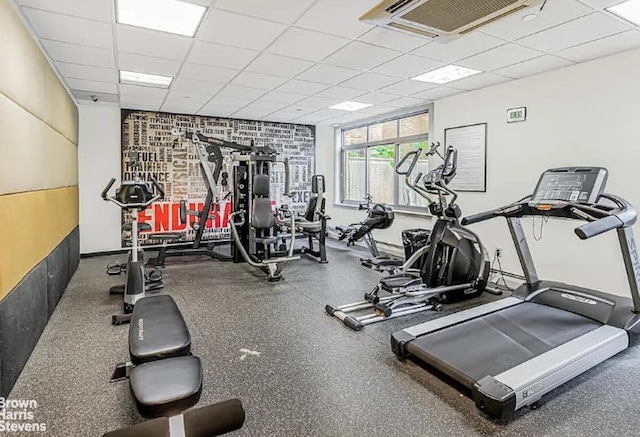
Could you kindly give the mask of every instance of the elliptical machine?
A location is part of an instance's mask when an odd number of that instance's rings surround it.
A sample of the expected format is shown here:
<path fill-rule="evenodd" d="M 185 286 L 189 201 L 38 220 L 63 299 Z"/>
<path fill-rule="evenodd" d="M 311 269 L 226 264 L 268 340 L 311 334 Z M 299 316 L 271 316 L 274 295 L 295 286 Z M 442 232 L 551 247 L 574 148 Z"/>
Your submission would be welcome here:
<path fill-rule="evenodd" d="M 365 300 L 336 307 L 329 305 L 325 307 L 327 313 L 337 318 L 353 330 L 360 330 L 366 325 L 428 310 L 440 310 L 443 304 L 474 298 L 482 294 L 488 280 L 490 269 L 488 256 L 477 234 L 460 225 L 461 210 L 456 203 L 457 193 L 447 186 L 455 178 L 457 167 L 457 151 L 452 147 L 448 147 L 444 156 L 437 152 L 438 144 L 433 144 L 428 155 L 438 154 L 444 163 L 424 176 L 420 173 L 412 180 L 411 175 L 423 151 L 419 149 L 407 153 L 396 167 L 396 173 L 405 176 L 405 184 L 429 202 L 429 212 L 438 218 L 430 235 L 427 245 L 417 251 L 405 262 L 401 273 L 383 277 L 373 290 L 365 295 Z M 349 313 L 373 308 L 373 313 L 352 317 Z M 411 267 L 420 258 L 422 262 L 419 272 L 411 271 Z M 381 291 L 388 292 L 389 296 L 379 297 Z M 418 185 L 422 179 L 423 187 Z M 437 201 L 431 198 L 437 195 Z M 447 196 L 453 196 L 448 202 Z M 408 169 L 404 169 L 409 161 Z"/>
<path fill-rule="evenodd" d="M 139 259 L 138 230 L 137 213 L 144 210 L 154 202 L 164 197 L 164 191 L 161 185 L 152 177 L 151 181 L 159 193 L 155 195 L 151 186 L 142 180 L 136 179 L 129 181 L 123 181 L 114 196 L 107 196 L 116 179 L 112 178 L 102 193 L 103 200 L 112 202 L 124 210 L 132 213 L 131 232 L 131 250 L 126 268 L 126 278 L 123 292 L 124 296 L 123 302 L 124 314 L 112 315 L 112 324 L 117 325 L 130 322 L 133 309 L 136 302 L 146 295 L 144 262 Z"/>

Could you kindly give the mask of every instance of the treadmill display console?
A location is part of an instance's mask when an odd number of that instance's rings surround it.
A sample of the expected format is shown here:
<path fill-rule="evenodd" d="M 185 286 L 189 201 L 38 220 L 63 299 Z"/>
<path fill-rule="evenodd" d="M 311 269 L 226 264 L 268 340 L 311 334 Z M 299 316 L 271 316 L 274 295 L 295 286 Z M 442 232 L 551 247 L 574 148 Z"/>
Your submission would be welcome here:
<path fill-rule="evenodd" d="M 540 206 L 545 204 L 552 206 L 566 205 L 566 202 L 572 202 L 592 204 L 597 202 L 598 198 L 604 191 L 608 173 L 606 169 L 598 167 L 568 167 L 548 170 L 541 176 L 533 196 L 532 195 L 530 206 Z"/>

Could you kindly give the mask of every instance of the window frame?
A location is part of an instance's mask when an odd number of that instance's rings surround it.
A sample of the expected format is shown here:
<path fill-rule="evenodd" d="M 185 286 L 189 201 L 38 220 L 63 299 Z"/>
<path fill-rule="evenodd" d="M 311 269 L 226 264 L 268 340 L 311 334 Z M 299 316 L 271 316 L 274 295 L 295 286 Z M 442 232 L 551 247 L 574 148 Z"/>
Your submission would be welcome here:
<path fill-rule="evenodd" d="M 433 105 L 402 112 L 398 112 L 381 117 L 364 120 L 353 124 L 340 125 L 335 128 L 337 159 L 336 164 L 340 166 L 340 181 L 336 198 L 340 200 L 336 204 L 349 207 L 357 206 L 366 200 L 344 199 L 346 190 L 345 169 L 346 163 L 345 154 L 351 150 L 365 150 L 365 182 L 366 191 L 370 190 L 369 169 L 369 148 L 380 146 L 386 146 L 393 145 L 396 166 L 400 158 L 398 155 L 400 146 L 407 143 L 418 142 L 429 142 L 433 128 Z M 396 137 L 383 140 L 369 141 L 369 129 L 367 129 L 366 142 L 357 144 L 343 145 L 345 132 L 351 130 L 383 123 L 390 121 L 396 121 Z M 427 133 L 400 137 L 400 119 L 407 118 L 423 114 L 429 114 Z M 399 204 L 399 178 L 396 174 L 393 181 L 394 202 L 389 204 L 397 212 L 405 212 L 411 214 L 429 214 L 425 206 L 412 206 Z"/>

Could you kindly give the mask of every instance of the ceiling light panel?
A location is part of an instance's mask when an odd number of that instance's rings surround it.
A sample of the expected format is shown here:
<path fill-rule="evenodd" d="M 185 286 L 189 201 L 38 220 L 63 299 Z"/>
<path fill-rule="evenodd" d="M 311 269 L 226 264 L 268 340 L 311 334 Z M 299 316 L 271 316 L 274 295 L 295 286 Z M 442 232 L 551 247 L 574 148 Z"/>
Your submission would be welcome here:
<path fill-rule="evenodd" d="M 124 70 L 120 70 L 120 82 L 124 84 L 133 84 L 151 86 L 161 88 L 168 88 L 172 82 L 173 78 L 169 76 L 165 76 L 134 72 Z"/>
<path fill-rule="evenodd" d="M 636 25 L 640 25 L 640 0 L 629 0 L 622 3 L 606 8 L 608 11 Z"/>
<path fill-rule="evenodd" d="M 177 0 L 117 0 L 117 22 L 123 24 L 146 28 L 192 37 L 194 36 L 201 22 L 207 8 L 205 7 Z"/>
<path fill-rule="evenodd" d="M 327 109 L 333 109 L 345 111 L 356 111 L 372 106 L 372 104 L 368 104 L 359 102 L 351 101 L 347 101 L 334 105 Z"/>
<path fill-rule="evenodd" d="M 480 73 L 482 71 L 455 65 L 449 65 L 412 78 L 414 80 L 431 83 L 439 84 L 443 84 L 455 81 L 467 77 Z"/>

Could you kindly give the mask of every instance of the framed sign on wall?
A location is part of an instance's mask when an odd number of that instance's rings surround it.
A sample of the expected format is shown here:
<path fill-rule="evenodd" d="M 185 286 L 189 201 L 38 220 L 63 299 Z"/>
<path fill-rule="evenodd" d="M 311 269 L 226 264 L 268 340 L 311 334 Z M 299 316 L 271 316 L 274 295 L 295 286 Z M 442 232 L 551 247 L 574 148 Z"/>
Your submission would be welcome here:
<path fill-rule="evenodd" d="M 445 147 L 453 146 L 458 152 L 458 166 L 456 176 L 450 184 L 450 187 L 457 191 L 486 192 L 486 159 L 487 137 L 487 123 L 476 124 L 449 128 L 445 128 Z"/>

